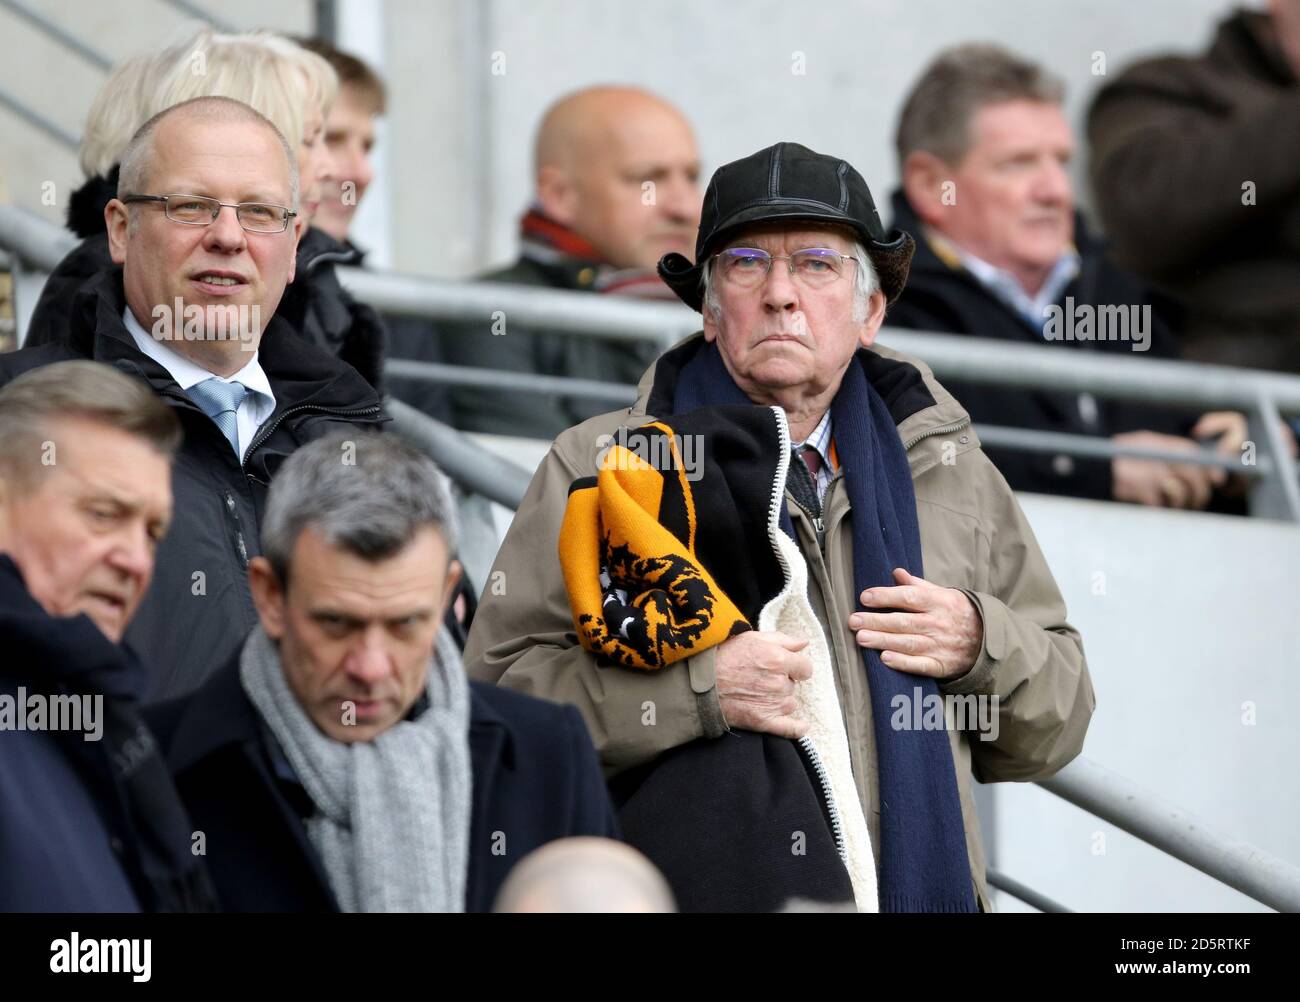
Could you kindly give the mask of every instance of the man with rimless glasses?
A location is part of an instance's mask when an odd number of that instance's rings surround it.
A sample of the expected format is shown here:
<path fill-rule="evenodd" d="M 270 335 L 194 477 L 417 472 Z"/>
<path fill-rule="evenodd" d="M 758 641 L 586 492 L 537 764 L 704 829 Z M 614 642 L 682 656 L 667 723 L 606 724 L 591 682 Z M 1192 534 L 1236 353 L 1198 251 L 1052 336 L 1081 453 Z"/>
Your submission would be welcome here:
<path fill-rule="evenodd" d="M 250 107 L 230 99 L 210 97 L 177 104 L 144 123 L 123 154 L 117 197 L 107 204 L 105 218 L 114 267 L 77 291 L 69 339 L 0 356 L 0 383 L 50 362 L 79 357 L 102 362 L 145 381 L 177 413 L 185 438 L 174 468 L 175 520 L 157 555 L 155 577 L 125 638 L 155 671 L 147 697 L 154 700 L 189 693 L 232 656 L 257 620 L 246 582 L 248 562 L 259 553 L 259 526 L 269 479 L 294 449 L 344 425 L 376 431 L 386 419 L 376 392 L 352 367 L 302 339 L 275 312 L 294 275 L 299 191 L 296 158 L 277 128 Z"/>
<path fill-rule="evenodd" d="M 709 183 L 693 259 L 667 253 L 657 270 L 679 298 L 702 314 L 702 330 L 664 352 L 642 378 L 634 406 L 580 423 L 560 435 L 532 481 L 492 568 L 510 587 L 483 595 L 464 656 L 473 677 L 578 706 L 591 731 L 619 807 L 624 837 L 663 870 L 683 911 L 772 911 L 794 898 L 852 903 L 861 911 L 988 911 L 990 904 L 972 782 L 1044 778 L 1079 754 L 1095 701 L 1080 640 L 1015 496 L 982 451 L 968 414 L 923 363 L 875 343 L 887 309 L 904 288 L 915 243 L 907 232 L 885 232 L 865 181 L 849 163 L 791 143 L 781 143 L 719 168 Z M 703 458 L 697 478 L 609 447 L 623 426 L 640 435 L 698 435 Z"/>

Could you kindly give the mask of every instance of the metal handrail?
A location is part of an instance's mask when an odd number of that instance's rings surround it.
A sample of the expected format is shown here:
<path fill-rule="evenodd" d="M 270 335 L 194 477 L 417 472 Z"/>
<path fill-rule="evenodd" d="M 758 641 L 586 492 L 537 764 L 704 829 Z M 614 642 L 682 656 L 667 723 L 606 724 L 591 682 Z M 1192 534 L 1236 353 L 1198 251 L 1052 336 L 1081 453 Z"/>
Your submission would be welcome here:
<path fill-rule="evenodd" d="M 232 23 L 188 0 L 164 0 L 165 3 L 186 15 L 207 23 L 217 30 L 224 33 L 234 33 L 239 31 Z"/>
<path fill-rule="evenodd" d="M 991 867 L 986 867 L 986 879 L 990 886 L 1025 902 L 1041 912 L 1048 913 L 1071 913 L 1071 910 L 1009 876 Z"/>
<path fill-rule="evenodd" d="M 1054 776 L 1037 782 L 1041 787 L 1277 911 L 1300 911 L 1300 867 L 1274 856 L 1250 844 L 1213 831 L 1195 817 L 1139 785 L 1090 760 L 1078 757 Z"/>
<path fill-rule="evenodd" d="M 699 315 L 680 303 L 638 301 L 614 296 L 595 296 L 569 291 L 499 283 L 457 281 L 366 270 L 353 267 L 337 267 L 338 278 L 355 297 L 383 313 L 456 321 L 481 321 L 486 329 L 498 322 L 507 336 L 511 325 L 560 330 L 570 334 L 612 341 L 671 343 L 699 328 Z"/>
<path fill-rule="evenodd" d="M 34 127 L 46 133 L 66 148 L 73 150 L 79 149 L 81 140 L 80 136 L 64 128 L 56 122 L 27 105 L 5 88 L 0 87 L 0 105 L 2 105 Z"/>
<path fill-rule="evenodd" d="M 1020 345 L 947 334 L 925 333 L 886 327 L 880 332 L 881 343 L 924 360 L 938 375 L 1023 388 L 1081 392 L 1180 406 L 1252 408 L 1262 391 L 1283 411 L 1300 413 L 1300 376 L 1164 359 L 1145 360 L 1136 370 L 1120 358 L 1077 352 L 1064 356 L 1049 345 Z M 352 293 L 380 311 L 454 321 L 481 321 L 487 330 L 497 313 L 508 331 L 510 323 L 617 341 L 674 341 L 701 328 L 699 315 L 682 305 L 663 304 L 502 283 L 452 281 L 338 267 L 339 278 Z"/>
<path fill-rule="evenodd" d="M 1118 445 L 1108 439 L 1027 429 L 982 427 L 976 431 L 991 445 L 1038 452 L 1051 451 L 1097 458 L 1127 455 L 1210 466 L 1246 475 L 1257 484 L 1249 496 L 1254 514 L 1300 521 L 1300 482 L 1277 425 L 1279 411 L 1300 414 L 1300 377 L 1167 360 L 1147 360 L 1135 367 L 1121 359 L 1074 351 L 1065 356 L 1046 345 L 1013 345 L 987 340 L 885 328 L 881 341 L 924 360 L 939 376 L 1025 388 L 1080 392 L 1186 407 L 1239 408 L 1251 417 L 1251 437 L 1257 444 L 1254 467 L 1215 455 L 1211 448 L 1186 454 Z M 358 297 L 385 312 L 484 323 L 484 334 L 495 331 L 508 335 L 511 324 L 619 341 L 650 341 L 666 345 L 699 328 L 699 316 L 680 304 L 650 303 L 557 290 L 491 283 L 469 283 L 339 268 L 344 284 Z M 530 385 L 517 385 L 510 374 L 413 362 L 402 360 L 402 377 L 578 396 L 623 403 L 618 385 L 556 377 L 527 377 Z M 26 211 L 0 206 L 0 247 L 9 247 L 34 266 L 51 271 L 76 241 L 69 233 Z"/>
<path fill-rule="evenodd" d="M 635 400 L 636 388 L 631 385 L 568 377 L 391 358 L 385 361 L 385 375 L 398 379 L 412 379 L 449 385 L 490 388 L 512 391 L 562 395 L 604 401 L 613 407 L 628 406 Z"/>
<path fill-rule="evenodd" d="M 497 369 L 400 359 L 387 359 L 384 370 L 392 378 L 434 382 L 442 385 L 490 388 L 515 393 L 532 393 L 574 397 L 603 402 L 614 408 L 629 406 L 636 399 L 636 387 L 632 385 Z M 984 444 L 1023 451 L 1065 453 L 1089 458 L 1106 459 L 1118 456 L 1160 460 L 1214 468 L 1251 478 L 1265 477 L 1272 473 L 1273 465 L 1269 459 L 1261 458 L 1252 466 L 1244 465 L 1240 459 L 1223 457 L 1207 445 L 1195 453 L 1116 443 L 1090 436 L 1002 426 L 980 424 L 973 426 Z"/>
<path fill-rule="evenodd" d="M 1283 412 L 1300 414 L 1300 376 L 1153 358 L 1135 369 L 1121 359 L 1073 352 L 1067 357 L 1047 346 L 1008 344 L 959 336 L 906 331 L 885 327 L 880 342 L 922 359 L 939 375 L 1014 387 L 1090 393 L 1178 406 L 1254 408 L 1262 395 Z M 494 283 L 470 283 L 340 268 L 336 269 L 350 291 L 380 311 L 448 320 L 480 320 L 487 326 L 499 312 L 508 332 L 511 322 L 608 340 L 673 341 L 700 328 L 699 316 L 684 306 L 642 302 L 563 291 Z M 50 272 L 78 242 L 70 233 L 27 211 L 0 205 L 0 247 L 8 248 L 32 266 Z"/>
<path fill-rule="evenodd" d="M 44 219 L 30 211 L 10 205 L 0 205 L 0 247 L 10 251 L 29 267 L 50 273 L 78 243 L 77 238 L 70 232 Z"/>
<path fill-rule="evenodd" d="M 501 457 L 486 452 L 464 433 L 444 424 L 403 402 L 389 397 L 384 405 L 392 419 L 392 429 L 431 457 L 446 474 L 470 492 L 479 494 L 514 511 L 519 507 L 531 478 L 531 473 Z"/>

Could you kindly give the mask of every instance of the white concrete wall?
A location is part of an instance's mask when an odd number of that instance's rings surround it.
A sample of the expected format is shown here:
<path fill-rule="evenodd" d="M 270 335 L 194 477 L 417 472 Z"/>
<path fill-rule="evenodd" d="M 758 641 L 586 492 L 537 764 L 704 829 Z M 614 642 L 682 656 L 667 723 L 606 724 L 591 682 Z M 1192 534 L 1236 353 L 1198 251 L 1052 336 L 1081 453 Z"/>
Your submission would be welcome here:
<path fill-rule="evenodd" d="M 1300 865 L 1300 736 L 1296 708 L 1300 690 L 1300 527 L 1265 521 L 1148 510 L 1132 506 L 1023 495 L 1021 501 L 1065 597 L 1072 622 L 1082 633 L 1098 701 L 1083 754 L 1186 810 L 1212 829 Z M 1072 909 L 1087 911 L 1246 911 L 1267 909 L 1034 785 L 995 784 L 993 856 L 1000 870 Z M 1023 908 L 1002 894 L 997 905 L 1010 911 Z"/>
<path fill-rule="evenodd" d="M 682 106 L 696 126 L 707 171 L 780 140 L 791 140 L 849 159 L 864 175 L 881 203 L 896 181 L 892 139 L 901 99 L 922 68 L 941 48 L 964 41 L 994 39 L 1045 62 L 1069 83 L 1069 110 L 1074 121 L 1101 78 L 1092 74 L 1094 53 L 1103 52 L 1111 76 L 1138 54 L 1171 49 L 1195 50 L 1209 37 L 1213 23 L 1235 4 L 1227 0 L 870 0 L 835 0 L 813 5 L 770 0 L 733 4 L 665 0 L 652 4 L 575 0 L 465 0 L 478 10 L 485 25 L 469 51 L 472 72 L 482 76 L 486 169 L 480 194 L 487 227 L 480 252 L 495 263 L 514 254 L 516 217 L 530 197 L 530 140 L 543 109 L 560 95 L 591 83 L 615 81 L 642 84 Z M 505 74 L 491 76 L 491 58 L 497 51 L 505 57 Z M 799 52 L 803 57 L 803 76 L 794 73 Z"/>

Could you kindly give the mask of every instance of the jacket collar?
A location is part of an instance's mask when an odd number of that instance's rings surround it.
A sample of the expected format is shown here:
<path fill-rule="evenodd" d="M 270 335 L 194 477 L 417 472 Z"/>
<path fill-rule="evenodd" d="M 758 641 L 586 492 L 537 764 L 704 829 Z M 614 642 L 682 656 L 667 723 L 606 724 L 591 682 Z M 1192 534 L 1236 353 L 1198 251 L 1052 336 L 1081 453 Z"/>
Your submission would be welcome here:
<path fill-rule="evenodd" d="M 328 264 L 351 266 L 359 266 L 363 261 L 364 253 L 349 243 L 341 243 L 323 231 L 315 227 L 309 227 L 300 240 L 297 250 L 297 271 L 306 276 L 323 265 Z"/>
<path fill-rule="evenodd" d="M 105 177 L 97 175 L 88 179 L 70 195 L 66 218 L 68 228 L 79 237 L 83 239 L 106 233 L 104 214 L 107 203 L 116 197 L 119 178 L 119 167 L 113 166 Z"/>
<path fill-rule="evenodd" d="M 259 361 L 274 389 L 278 412 L 286 407 L 306 404 L 328 410 L 347 411 L 380 407 L 380 399 L 374 389 L 350 366 L 324 350 L 306 342 L 281 318 L 273 315 L 265 330 L 259 346 Z M 70 344 L 79 355 L 135 372 L 147 380 L 162 395 L 187 400 L 166 370 L 139 350 L 121 318 L 126 306 L 121 268 L 115 267 L 96 275 L 75 294 Z"/>
<path fill-rule="evenodd" d="M 238 654 L 181 705 L 168 757 L 173 773 L 180 773 L 228 746 L 247 746 L 264 742 L 267 736 L 259 715 L 242 687 Z M 514 767 L 514 735 L 508 723 L 484 697 L 482 684 L 471 682 L 469 738 L 474 777 L 482 777 L 497 761 L 509 769 Z"/>
<path fill-rule="evenodd" d="M 939 383 L 925 362 L 890 348 L 877 341 L 871 349 L 859 349 L 856 356 L 873 388 L 881 395 L 893 418 L 906 448 L 914 478 L 938 460 L 938 448 L 917 450 L 915 446 L 946 431 L 966 430 L 972 448 L 978 443 L 965 408 Z M 704 344 L 703 332 L 699 331 L 683 339 L 658 358 L 643 375 L 638 385 L 637 399 L 629 413 L 629 419 L 638 423 L 670 414 L 675 382 L 681 368 Z"/>
<path fill-rule="evenodd" d="M 53 617 L 30 595 L 20 570 L 10 556 L 0 553 L 0 635 L 3 639 L 3 675 L 28 679 L 34 684 L 63 686 L 72 691 L 87 691 L 134 700 L 142 696 L 149 677 L 143 664 L 124 648 L 110 641 L 85 614 L 68 617 Z"/>
<path fill-rule="evenodd" d="M 933 241 L 927 234 L 925 227 L 901 188 L 894 191 L 891 198 L 893 216 L 892 226 L 910 231 L 916 238 L 917 249 L 912 261 L 912 273 L 919 276 L 927 274 L 961 272 L 965 270 L 961 258 L 948 247 L 946 242 Z M 1074 245 L 1080 257 L 1085 259 L 1104 252 L 1104 245 L 1090 230 L 1082 213 L 1074 211 Z"/>

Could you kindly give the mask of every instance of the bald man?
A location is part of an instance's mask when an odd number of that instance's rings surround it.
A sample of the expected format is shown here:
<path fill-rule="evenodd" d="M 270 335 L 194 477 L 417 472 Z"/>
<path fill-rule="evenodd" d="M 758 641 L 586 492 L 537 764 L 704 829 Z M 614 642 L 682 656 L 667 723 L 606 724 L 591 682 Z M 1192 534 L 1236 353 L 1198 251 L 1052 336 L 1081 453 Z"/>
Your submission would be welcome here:
<path fill-rule="evenodd" d="M 699 159 L 691 127 L 679 111 L 654 95 L 635 88 L 604 86 L 585 89 L 560 99 L 543 116 L 534 147 L 535 200 L 521 221 L 521 254 L 513 265 L 482 276 L 486 281 L 675 301 L 654 270 L 659 257 L 673 251 L 691 256 L 700 213 Z M 455 364 L 635 384 L 657 353 L 655 345 L 605 342 L 517 326 L 506 314 L 504 326 L 492 320 L 450 327 L 442 340 L 442 356 Z M 452 392 L 453 419 L 462 429 L 551 439 L 570 426 L 608 409 L 609 401 L 474 388 Z M 424 354 L 419 343 L 393 343 L 393 355 L 419 358 Z M 416 386 L 398 383 L 397 394 L 422 405 Z"/>
<path fill-rule="evenodd" d="M 666 879 L 645 856 L 630 846 L 611 839 L 591 836 L 575 836 L 552 841 L 533 851 L 516 865 L 502 885 L 493 909 L 497 913 L 672 913 L 676 911 L 675 901 Z"/>

